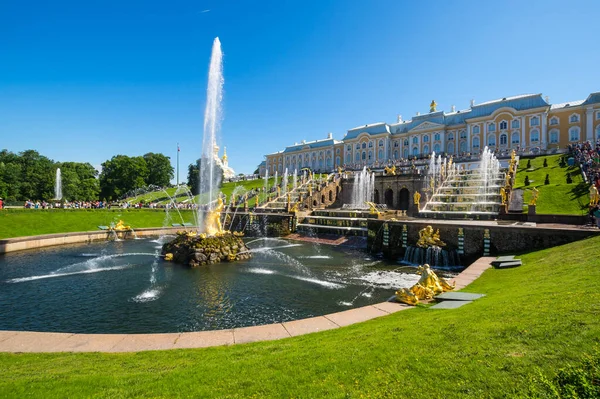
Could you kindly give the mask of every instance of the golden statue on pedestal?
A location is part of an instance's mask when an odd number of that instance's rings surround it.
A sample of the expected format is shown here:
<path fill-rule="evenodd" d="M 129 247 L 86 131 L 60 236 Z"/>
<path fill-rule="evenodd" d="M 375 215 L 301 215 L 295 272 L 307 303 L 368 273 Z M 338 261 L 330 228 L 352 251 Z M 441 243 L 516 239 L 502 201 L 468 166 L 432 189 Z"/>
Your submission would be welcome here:
<path fill-rule="evenodd" d="M 222 226 L 220 220 L 220 215 L 224 207 L 223 199 L 219 196 L 217 200 L 217 206 L 212 210 L 208 212 L 206 219 L 205 226 L 205 230 L 207 235 L 214 235 L 221 234 L 223 231 Z"/>
<path fill-rule="evenodd" d="M 598 204 L 600 200 L 600 195 L 595 185 L 591 185 L 589 191 L 590 200 L 589 205 L 592 206 L 598 205 Z"/>
<path fill-rule="evenodd" d="M 419 231 L 419 239 L 416 245 L 421 248 L 427 248 L 433 246 L 442 247 L 446 245 L 440 238 L 439 229 L 435 232 L 433 228 L 429 225 Z"/>
<path fill-rule="evenodd" d="M 258 193 L 255 197 L 255 208 L 258 208 L 259 206 L 259 195 Z"/>
<path fill-rule="evenodd" d="M 375 203 L 371 202 L 365 202 L 370 208 L 370 214 L 375 214 L 379 216 L 381 213 L 377 208 Z"/>
<path fill-rule="evenodd" d="M 436 104 L 435 100 L 432 100 L 431 104 L 430 105 L 430 112 L 436 112 L 437 102 Z"/>
<path fill-rule="evenodd" d="M 391 168 L 386 166 L 384 169 L 386 175 L 396 175 L 396 168 L 394 164 Z"/>
<path fill-rule="evenodd" d="M 416 204 L 419 211 L 420 204 L 420 200 L 421 196 L 419 192 L 417 191 L 416 190 L 413 196 L 413 200 L 415 206 Z"/>
<path fill-rule="evenodd" d="M 124 225 L 124 222 L 121 220 L 119 220 L 117 224 L 113 227 L 109 229 L 111 230 L 122 231 L 127 231 L 131 230 L 131 227 L 127 225 Z"/>
<path fill-rule="evenodd" d="M 539 192 L 535 186 L 532 190 L 532 195 L 531 199 L 529 203 L 529 205 L 536 205 L 538 199 L 539 193 Z"/>
<path fill-rule="evenodd" d="M 429 264 L 425 264 L 422 266 L 418 266 L 417 273 L 421 275 L 419 281 L 409 289 L 404 288 L 396 292 L 396 299 L 404 303 L 411 305 L 416 305 L 419 300 L 425 300 L 433 298 L 435 295 L 455 289 L 455 284 L 450 285 L 445 279 L 437 276 L 430 268 Z"/>
<path fill-rule="evenodd" d="M 506 204 L 507 202 L 507 195 L 506 190 L 503 186 L 500 190 L 500 194 L 502 199 L 502 204 Z"/>

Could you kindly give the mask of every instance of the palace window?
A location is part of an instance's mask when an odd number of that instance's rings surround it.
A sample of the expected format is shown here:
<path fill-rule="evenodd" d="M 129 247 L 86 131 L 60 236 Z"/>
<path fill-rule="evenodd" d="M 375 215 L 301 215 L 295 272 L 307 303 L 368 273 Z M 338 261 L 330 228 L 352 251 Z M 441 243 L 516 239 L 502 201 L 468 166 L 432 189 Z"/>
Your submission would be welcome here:
<path fill-rule="evenodd" d="M 440 137 L 441 137 L 439 133 L 436 133 L 434 136 L 434 140 L 436 141 L 440 141 Z"/>
<path fill-rule="evenodd" d="M 579 115 L 575 114 L 573 114 L 572 116 L 571 114 L 569 121 L 570 119 L 570 123 L 578 123 L 579 121 Z"/>
<path fill-rule="evenodd" d="M 559 121 L 557 117 L 552 117 L 550 120 L 549 124 L 552 125 L 558 125 L 559 123 Z"/>
<path fill-rule="evenodd" d="M 535 116 L 530 119 L 530 126 L 539 126 L 540 119 L 538 118 L 540 117 Z"/>
<path fill-rule="evenodd" d="M 492 134 L 488 136 L 488 146 L 496 146 L 496 136 Z"/>
<path fill-rule="evenodd" d="M 516 129 L 518 129 L 520 126 L 520 121 L 517 119 L 513 119 L 515 120 L 512 120 L 511 124 L 511 128 Z"/>
<path fill-rule="evenodd" d="M 600 120 L 600 112 L 599 110 L 596 114 L 596 120 Z"/>
<path fill-rule="evenodd" d="M 363 151 L 362 154 L 362 159 L 363 161 L 366 160 L 366 151 Z"/>
<path fill-rule="evenodd" d="M 339 155 L 340 151 L 340 150 L 338 147 L 336 150 L 336 154 Z"/>
<path fill-rule="evenodd" d="M 360 149 L 360 145 L 358 142 L 355 147 L 356 147 L 356 150 L 359 150 Z"/>
<path fill-rule="evenodd" d="M 361 149 L 365 149 L 366 148 L 366 144 L 367 143 L 363 142 L 361 147 L 363 148 Z"/>
<path fill-rule="evenodd" d="M 440 153 L 440 144 L 435 144 L 434 147 L 434 152 L 439 153 Z"/>
<path fill-rule="evenodd" d="M 395 150 L 394 153 L 394 159 L 398 160 L 396 159 L 398 159 L 398 154 L 399 156 L 398 150 Z"/>
<path fill-rule="evenodd" d="M 414 136 L 416 137 L 413 137 L 413 144 L 418 144 L 418 137 Z"/>
<path fill-rule="evenodd" d="M 424 137 L 423 135 L 423 142 L 429 142 L 429 136 L 425 135 Z"/>
<path fill-rule="evenodd" d="M 447 147 L 447 151 L 449 154 L 453 154 L 454 152 L 454 144 L 453 142 L 449 142 Z"/>
<path fill-rule="evenodd" d="M 378 159 L 381 160 L 384 158 L 384 154 L 382 149 L 381 148 L 378 152 Z"/>
<path fill-rule="evenodd" d="M 407 148 L 406 147 L 403 151 L 403 156 L 404 158 L 408 158 L 409 156 L 409 149 Z"/>
<path fill-rule="evenodd" d="M 373 156 L 373 152 L 370 150 L 368 154 L 368 160 L 371 161 Z"/>
<path fill-rule="evenodd" d="M 467 134 L 466 130 L 461 130 L 460 133 L 460 137 L 461 139 L 465 139 L 467 138 Z"/>
<path fill-rule="evenodd" d="M 461 141 L 460 146 L 460 152 L 463 153 L 467 152 L 467 145 L 466 141 Z"/>
<path fill-rule="evenodd" d="M 508 138 L 506 134 L 501 134 L 500 137 L 500 145 L 503 146 L 507 145 Z"/>
<path fill-rule="evenodd" d="M 370 149 L 371 148 L 373 147 L 373 143 L 371 140 L 368 145 Z"/>
<path fill-rule="evenodd" d="M 496 128 L 496 127 L 495 123 L 491 123 L 489 124 L 488 125 L 488 132 L 495 132 Z"/>
<path fill-rule="evenodd" d="M 452 133 L 451 132 L 448 136 L 448 141 L 453 141 L 454 139 L 454 134 Z"/>
<path fill-rule="evenodd" d="M 407 139 L 405 139 L 403 143 L 404 146 L 408 146 L 409 144 L 409 140 Z"/>
<path fill-rule="evenodd" d="M 500 124 L 500 130 L 506 130 L 508 126 L 508 125 L 507 121 L 501 121 Z"/>
<path fill-rule="evenodd" d="M 347 151 L 350 152 L 352 148 L 351 145 L 348 145 L 347 147 Z"/>
<path fill-rule="evenodd" d="M 600 139 L 600 126 L 599 124 L 596 128 L 596 139 Z"/>
<path fill-rule="evenodd" d="M 533 143 L 538 143 L 539 141 L 539 131 L 536 129 L 535 129 L 530 132 L 530 141 L 533 145 Z"/>
<path fill-rule="evenodd" d="M 379 146 L 382 147 L 384 146 L 384 144 L 383 140 L 379 140 Z"/>
<path fill-rule="evenodd" d="M 558 143 L 559 135 L 559 133 L 557 129 L 552 129 L 549 134 L 550 138 L 549 139 L 551 144 L 553 144 Z"/>
<path fill-rule="evenodd" d="M 520 142 L 520 137 L 518 132 L 513 132 L 511 136 L 511 143 L 514 144 L 519 144 Z"/>
<path fill-rule="evenodd" d="M 413 156 L 415 156 L 415 157 L 419 155 L 418 151 L 418 147 L 413 147 Z"/>
<path fill-rule="evenodd" d="M 360 160 L 360 154 L 357 152 L 355 155 L 355 162 L 357 162 L 357 164 Z"/>
<path fill-rule="evenodd" d="M 480 148 L 480 139 L 477 137 L 476 136 L 473 140 L 473 145 L 471 146 L 475 149 L 476 149 Z"/>
<path fill-rule="evenodd" d="M 474 134 L 478 134 L 480 133 L 480 129 L 479 125 L 477 125 L 472 127 L 472 133 Z"/>
<path fill-rule="evenodd" d="M 580 139 L 580 131 L 579 127 L 571 127 L 573 128 L 569 129 L 569 140 L 572 141 L 579 141 Z"/>
<path fill-rule="evenodd" d="M 430 153 L 429 152 L 429 145 L 425 144 L 427 145 L 424 145 L 423 149 L 423 153 L 426 154 Z"/>
<path fill-rule="evenodd" d="M 398 148 L 399 146 L 399 142 L 398 141 L 394 141 L 394 148 Z"/>

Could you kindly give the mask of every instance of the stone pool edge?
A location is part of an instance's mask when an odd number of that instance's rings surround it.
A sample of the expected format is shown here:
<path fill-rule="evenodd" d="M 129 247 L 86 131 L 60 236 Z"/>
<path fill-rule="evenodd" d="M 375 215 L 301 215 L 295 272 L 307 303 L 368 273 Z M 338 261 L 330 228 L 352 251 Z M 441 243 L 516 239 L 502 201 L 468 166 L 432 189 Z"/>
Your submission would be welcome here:
<path fill-rule="evenodd" d="M 35 353 L 72 352 L 133 352 L 157 350 L 200 348 L 275 340 L 303 335 L 348 326 L 400 311 L 414 308 L 404 304 L 392 302 L 384 302 L 316 317 L 279 323 L 222 330 L 176 333 L 140 334 L 86 334 L 20 331 L 0 331 L 0 352 L 17 353 L 31 352 Z M 456 290 L 462 289 L 478 278 L 490 265 L 494 257 L 480 257 L 455 278 Z"/>

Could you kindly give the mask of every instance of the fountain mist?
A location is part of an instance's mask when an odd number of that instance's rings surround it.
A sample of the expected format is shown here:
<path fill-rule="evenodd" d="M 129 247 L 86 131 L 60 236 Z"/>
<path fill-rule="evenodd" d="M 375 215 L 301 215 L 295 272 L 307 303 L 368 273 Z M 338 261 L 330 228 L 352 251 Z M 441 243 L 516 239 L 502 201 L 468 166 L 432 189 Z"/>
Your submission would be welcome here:
<path fill-rule="evenodd" d="M 57 168 L 56 172 L 55 189 L 55 199 L 57 200 L 61 200 L 63 195 L 62 192 L 62 183 L 61 172 L 60 168 Z"/>

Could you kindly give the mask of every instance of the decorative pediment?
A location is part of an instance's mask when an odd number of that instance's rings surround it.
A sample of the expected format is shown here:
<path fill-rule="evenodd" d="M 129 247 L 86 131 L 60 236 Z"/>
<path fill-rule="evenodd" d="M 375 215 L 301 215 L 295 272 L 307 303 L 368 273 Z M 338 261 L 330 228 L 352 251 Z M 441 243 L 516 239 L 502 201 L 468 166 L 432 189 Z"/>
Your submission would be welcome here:
<path fill-rule="evenodd" d="M 425 130 L 437 128 L 442 128 L 445 126 L 444 125 L 436 123 L 428 122 L 424 122 L 410 130 L 412 133 L 412 131 Z"/>

